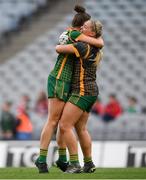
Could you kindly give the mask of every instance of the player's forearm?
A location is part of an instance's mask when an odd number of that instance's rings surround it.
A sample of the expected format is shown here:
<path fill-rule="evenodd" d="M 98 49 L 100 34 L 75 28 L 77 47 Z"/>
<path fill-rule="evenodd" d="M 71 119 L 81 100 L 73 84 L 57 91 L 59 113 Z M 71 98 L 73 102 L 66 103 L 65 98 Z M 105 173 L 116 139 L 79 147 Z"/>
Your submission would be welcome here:
<path fill-rule="evenodd" d="M 68 45 L 57 45 L 56 48 L 56 52 L 59 53 L 74 53 L 74 50 L 72 45 L 70 44 Z"/>
<path fill-rule="evenodd" d="M 91 45 L 95 46 L 99 48 L 102 48 L 104 46 L 104 42 L 102 38 L 103 37 L 95 38 L 84 35 L 81 35 L 83 36 L 79 36 L 81 37 L 77 40 L 82 41 L 88 43 Z"/>

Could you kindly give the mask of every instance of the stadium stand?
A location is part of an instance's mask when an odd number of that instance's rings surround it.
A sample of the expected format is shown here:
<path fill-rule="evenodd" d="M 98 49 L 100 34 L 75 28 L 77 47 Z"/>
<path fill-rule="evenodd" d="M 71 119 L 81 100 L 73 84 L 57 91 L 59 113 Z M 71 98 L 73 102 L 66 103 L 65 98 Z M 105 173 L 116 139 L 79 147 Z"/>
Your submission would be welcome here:
<path fill-rule="evenodd" d="M 126 104 L 126 97 L 129 95 L 136 96 L 141 107 L 146 107 L 146 75 L 145 71 L 146 65 L 145 55 L 146 43 L 146 35 L 145 37 L 146 27 L 145 23 L 146 15 L 146 0 L 140 0 L 139 1 L 133 0 L 93 0 L 91 1 L 85 0 L 84 4 L 88 11 L 94 19 L 98 19 L 103 23 L 104 29 L 104 38 L 105 42 L 104 57 L 100 67 L 97 73 L 97 77 L 100 90 L 100 95 L 104 103 L 106 103 L 109 94 L 113 92 L 117 94 L 118 98 L 124 107 Z M 51 30 L 50 30 L 41 36 L 19 53 L 7 62 L 1 65 L 0 70 L 0 91 L 1 97 L 0 101 L 2 102 L 6 99 L 11 99 L 12 101 L 17 103 L 22 93 L 28 93 L 33 103 L 35 101 L 37 93 L 42 89 L 46 89 L 46 82 L 47 76 L 53 67 L 57 56 L 54 49 L 55 45 L 59 42 L 57 40 L 59 35 L 70 23 L 72 17 L 72 13 L 69 13 L 66 17 Z M 123 116 L 114 121 L 109 124 L 105 124 L 94 115 L 90 115 L 89 128 L 94 139 L 127 140 L 142 140 L 146 139 L 146 120 L 145 116 L 141 114 L 135 115 L 124 114 Z M 40 122 L 36 124 L 37 133 L 39 133 L 44 121 L 45 120 L 40 121 L 38 117 L 33 112 L 32 115 L 33 122 Z M 29 14 L 35 12 L 36 9 L 41 1 L 37 0 L 38 4 L 32 4 Z M 20 18 L 23 14 L 19 14 L 20 10 L 18 7 L 19 10 L 12 13 L 18 13 Z M 35 134 L 33 138 L 38 138 L 39 134 Z M 25 1 L 24 8 L 29 1 Z M 15 18 L 12 19 L 16 22 Z"/>
<path fill-rule="evenodd" d="M 18 29 L 22 22 L 23 21 L 28 18 L 29 18 L 41 8 L 47 7 L 46 6 L 49 0 L 30 0 L 32 1 L 27 0 L 23 1 L 15 0 L 10 0 L 4 1 L 6 0 L 1 0 L 0 3 L 0 20 L 1 24 L 0 29 L 0 34 L 4 34 L 8 32 L 14 31 Z"/>
<path fill-rule="evenodd" d="M 124 114 L 115 120 L 108 123 L 103 122 L 100 118 L 95 115 L 91 114 L 89 121 L 89 130 L 91 135 L 94 140 L 135 140 L 145 140 L 146 136 L 145 138 L 146 133 L 145 132 L 146 126 L 146 122 L 145 115 L 137 114 L 132 114 L 126 113 Z"/>

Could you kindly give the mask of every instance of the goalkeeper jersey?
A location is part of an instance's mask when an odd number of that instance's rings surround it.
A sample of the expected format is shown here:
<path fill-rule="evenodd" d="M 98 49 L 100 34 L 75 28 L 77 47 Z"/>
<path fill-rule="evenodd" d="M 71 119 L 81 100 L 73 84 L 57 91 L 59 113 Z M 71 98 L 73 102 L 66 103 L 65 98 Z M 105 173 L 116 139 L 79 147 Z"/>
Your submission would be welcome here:
<path fill-rule="evenodd" d="M 72 78 L 73 68 L 73 62 L 76 57 L 74 56 L 76 55 L 70 54 L 59 54 L 57 58 L 57 61 L 53 70 L 52 69 L 51 75 L 57 79 L 59 79 L 66 82 L 71 82 Z M 70 44 L 78 40 L 78 38 L 81 34 L 81 32 L 76 30 L 70 30 L 66 31 L 66 37 L 62 40 L 64 40 L 66 41 L 60 44 L 67 43 L 65 44 Z M 65 31 L 64 34 L 65 36 Z"/>

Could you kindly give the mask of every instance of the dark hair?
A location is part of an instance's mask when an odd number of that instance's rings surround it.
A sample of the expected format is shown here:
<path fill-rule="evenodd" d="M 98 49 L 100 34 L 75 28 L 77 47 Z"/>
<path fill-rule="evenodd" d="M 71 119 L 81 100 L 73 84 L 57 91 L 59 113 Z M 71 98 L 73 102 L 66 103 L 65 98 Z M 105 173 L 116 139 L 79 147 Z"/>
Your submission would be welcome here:
<path fill-rule="evenodd" d="M 74 10 L 78 13 L 76 14 L 75 15 L 72 21 L 72 26 L 75 27 L 79 27 L 83 26 L 84 22 L 89 20 L 91 17 L 87 12 L 86 14 L 86 9 L 84 7 L 77 5 L 74 7 Z"/>
<path fill-rule="evenodd" d="M 137 98 L 133 96 L 129 96 L 128 98 L 136 103 L 137 102 Z"/>
<path fill-rule="evenodd" d="M 115 98 L 117 97 L 116 94 L 112 93 L 108 95 L 110 96 L 108 97 Z"/>
<path fill-rule="evenodd" d="M 10 101 L 6 101 L 5 104 L 10 107 L 11 105 L 12 107 L 12 102 Z"/>

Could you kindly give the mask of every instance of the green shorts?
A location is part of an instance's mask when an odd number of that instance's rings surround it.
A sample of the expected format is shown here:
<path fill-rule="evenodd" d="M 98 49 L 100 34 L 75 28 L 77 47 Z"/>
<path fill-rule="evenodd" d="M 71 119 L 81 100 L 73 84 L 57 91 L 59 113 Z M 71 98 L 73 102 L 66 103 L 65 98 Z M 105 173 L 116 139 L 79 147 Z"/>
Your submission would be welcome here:
<path fill-rule="evenodd" d="M 70 87 L 70 83 L 62 81 L 62 80 L 57 79 L 54 77 L 50 75 L 49 74 L 47 86 L 48 98 L 57 98 L 63 100 L 65 102 L 67 102 L 69 95 Z"/>
<path fill-rule="evenodd" d="M 97 98 L 97 96 L 81 96 L 78 94 L 72 93 L 69 98 L 68 101 L 69 102 L 70 102 L 75 105 L 77 106 L 84 111 L 89 112 L 90 112 L 91 109 Z"/>

